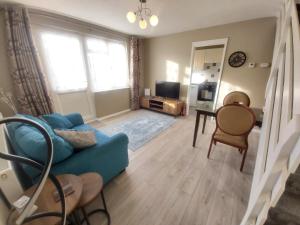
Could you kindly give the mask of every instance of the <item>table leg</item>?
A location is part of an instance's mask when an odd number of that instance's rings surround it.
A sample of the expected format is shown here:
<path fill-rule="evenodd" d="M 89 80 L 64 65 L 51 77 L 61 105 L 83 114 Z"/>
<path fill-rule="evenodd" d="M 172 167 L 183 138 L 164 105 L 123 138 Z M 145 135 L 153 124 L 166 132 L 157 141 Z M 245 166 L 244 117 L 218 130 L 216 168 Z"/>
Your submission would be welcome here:
<path fill-rule="evenodd" d="M 203 125 L 202 130 L 202 134 L 204 134 L 206 124 L 207 116 L 208 115 L 204 115 Z"/>
<path fill-rule="evenodd" d="M 81 209 L 83 214 L 84 220 L 85 221 L 87 225 L 90 225 L 89 218 L 89 216 L 86 212 L 85 208 L 83 206 Z"/>
<path fill-rule="evenodd" d="M 80 216 L 79 216 L 77 211 L 75 211 L 74 213 L 73 211 L 73 215 L 72 213 L 75 223 L 73 224 L 77 225 L 81 225 Z"/>
<path fill-rule="evenodd" d="M 111 224 L 111 220 L 110 215 L 108 211 L 108 210 L 105 199 L 103 189 L 101 192 L 101 196 L 103 204 L 105 211 L 106 216 L 107 214 L 108 224 L 109 225 Z"/>
<path fill-rule="evenodd" d="M 84 208 L 82 208 L 82 211 L 84 218 L 81 222 L 82 224 L 85 220 L 87 223 L 87 225 L 89 225 L 90 224 L 88 218 L 92 215 L 96 213 L 104 213 L 106 215 L 108 222 L 107 224 L 110 225 L 111 223 L 111 218 L 109 213 L 108 210 L 104 196 L 103 189 L 101 192 L 101 198 L 103 203 L 104 209 L 100 208 L 102 209 L 96 209 L 88 213 L 85 212 Z"/>
<path fill-rule="evenodd" d="M 198 131 L 199 125 L 200 116 L 200 112 L 197 111 L 196 120 L 194 131 L 193 144 L 193 146 L 194 148 L 196 143 Z"/>

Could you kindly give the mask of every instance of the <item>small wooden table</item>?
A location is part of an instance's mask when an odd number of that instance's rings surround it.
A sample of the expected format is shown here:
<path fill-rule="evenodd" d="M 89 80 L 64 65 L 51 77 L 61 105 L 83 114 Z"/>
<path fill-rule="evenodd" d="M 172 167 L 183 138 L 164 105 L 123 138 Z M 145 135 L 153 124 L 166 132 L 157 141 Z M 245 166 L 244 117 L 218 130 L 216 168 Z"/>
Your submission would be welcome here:
<path fill-rule="evenodd" d="M 71 184 L 74 190 L 73 193 L 65 197 L 66 207 L 66 211 L 67 215 L 73 212 L 80 200 L 82 194 L 83 186 L 80 177 L 73 175 L 66 174 L 68 175 L 63 175 L 57 176 L 57 177 L 62 186 L 67 183 Z M 53 194 L 56 190 L 54 185 L 49 178 L 45 183 L 44 187 L 35 204 L 38 206 L 37 212 L 61 212 L 61 201 L 56 202 L 54 198 Z M 37 219 L 25 224 L 28 225 L 53 225 L 57 224 L 62 220 L 58 217 L 47 217 L 43 218 Z M 15 210 L 10 216 L 8 224 L 14 224 L 17 216 L 17 212 Z M 34 186 L 25 191 L 23 195 L 32 196 L 36 186 Z"/>
<path fill-rule="evenodd" d="M 195 110 L 196 110 L 197 114 L 196 115 L 196 119 L 194 131 L 193 144 L 193 146 L 194 148 L 196 143 L 198 131 L 200 119 L 200 114 L 204 115 L 202 130 L 202 134 L 204 134 L 206 124 L 207 116 L 215 117 L 217 109 L 213 109 L 212 107 L 207 105 L 206 106 L 200 105 L 202 106 L 197 106 Z M 254 111 L 256 118 L 256 126 L 261 127 L 262 125 L 263 113 L 262 109 L 256 108 L 250 108 Z"/>
<path fill-rule="evenodd" d="M 103 188 L 104 182 L 103 184 L 103 179 L 101 175 L 97 173 L 91 172 L 92 173 L 87 173 L 80 175 L 81 181 L 82 179 L 83 189 L 83 193 L 79 202 L 77 208 L 81 210 L 83 215 L 83 221 L 80 221 L 80 224 L 85 221 L 87 225 L 90 225 L 89 218 L 92 215 L 96 213 L 103 213 L 106 215 L 108 223 L 106 224 L 110 225 L 111 221 L 110 215 L 107 208 L 106 202 L 104 197 Z M 96 199 L 96 198 L 100 193 L 102 201 L 104 208 L 102 209 L 96 209 L 88 213 L 86 212 L 85 207 L 94 200 Z"/>

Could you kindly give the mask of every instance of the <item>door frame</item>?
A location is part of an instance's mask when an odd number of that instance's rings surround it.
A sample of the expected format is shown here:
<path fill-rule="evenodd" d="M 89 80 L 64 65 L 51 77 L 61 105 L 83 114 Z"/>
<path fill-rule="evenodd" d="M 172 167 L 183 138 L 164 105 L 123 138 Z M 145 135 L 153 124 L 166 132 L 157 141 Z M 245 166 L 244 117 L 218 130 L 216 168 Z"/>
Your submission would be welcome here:
<path fill-rule="evenodd" d="M 224 38 L 222 39 L 215 39 L 202 41 L 192 42 L 191 54 L 190 61 L 190 66 L 189 81 L 187 95 L 187 100 L 186 105 L 187 103 L 186 111 L 187 109 L 187 116 L 189 113 L 189 109 L 191 82 L 193 71 L 194 63 L 195 49 L 201 47 L 207 47 L 219 45 L 224 45 L 224 47 L 221 64 L 220 69 L 220 75 L 218 81 L 215 97 L 214 104 L 214 108 L 216 107 L 219 96 L 219 92 L 221 83 L 221 79 L 223 75 L 224 64 L 227 48 L 228 42 L 228 38 Z"/>

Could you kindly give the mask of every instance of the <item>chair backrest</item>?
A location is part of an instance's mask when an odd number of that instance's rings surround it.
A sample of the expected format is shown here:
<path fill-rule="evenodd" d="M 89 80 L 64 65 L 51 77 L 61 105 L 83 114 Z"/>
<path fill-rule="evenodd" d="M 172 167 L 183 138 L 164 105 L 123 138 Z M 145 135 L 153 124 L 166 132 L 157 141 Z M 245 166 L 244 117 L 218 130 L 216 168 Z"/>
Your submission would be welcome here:
<path fill-rule="evenodd" d="M 222 107 L 217 110 L 216 117 L 217 127 L 222 131 L 225 133 L 236 136 L 239 136 L 248 134 L 254 126 L 256 121 L 255 115 L 254 113 L 250 108 L 240 104 L 230 104 Z"/>
<path fill-rule="evenodd" d="M 250 105 L 250 100 L 249 96 L 245 93 L 240 91 L 235 91 L 226 95 L 223 101 L 223 105 L 234 104 L 232 103 L 237 103 L 245 105 L 249 107 Z"/>

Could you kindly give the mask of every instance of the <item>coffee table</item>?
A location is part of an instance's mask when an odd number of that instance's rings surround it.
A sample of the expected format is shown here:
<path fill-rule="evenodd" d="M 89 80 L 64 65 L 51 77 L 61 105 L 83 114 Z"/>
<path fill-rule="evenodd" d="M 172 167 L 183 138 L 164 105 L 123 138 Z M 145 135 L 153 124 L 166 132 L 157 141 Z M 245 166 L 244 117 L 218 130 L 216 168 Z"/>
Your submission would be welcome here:
<path fill-rule="evenodd" d="M 80 200 L 82 194 L 83 188 L 82 182 L 80 177 L 73 175 L 67 174 L 58 176 L 57 177 L 61 185 L 68 183 L 72 185 L 74 192 L 71 194 L 65 197 L 66 207 L 66 211 L 67 215 L 73 212 Z M 61 212 L 61 205 L 60 201 L 55 201 L 53 194 L 56 190 L 54 184 L 48 179 L 45 184 L 44 187 L 35 204 L 38 206 L 37 212 Z M 30 222 L 26 223 L 26 225 L 53 225 L 58 224 L 62 219 L 58 217 L 46 217 L 44 218 L 37 219 Z M 17 211 L 12 212 L 8 222 L 9 225 L 13 225 L 17 217 Z M 36 186 L 34 186 L 25 191 L 23 195 L 32 196 Z"/>
<path fill-rule="evenodd" d="M 78 204 L 77 208 L 81 210 L 83 215 L 83 220 L 79 222 L 80 224 L 84 222 L 88 225 L 90 225 L 89 218 L 92 215 L 96 213 L 103 213 L 107 216 L 108 225 L 111 223 L 111 219 L 109 214 L 104 196 L 103 189 L 103 185 L 104 185 L 102 176 L 101 175 L 97 173 L 91 172 L 92 173 L 87 173 L 80 175 L 81 180 L 83 185 L 83 192 L 79 203 Z M 101 195 L 102 202 L 104 207 L 103 209 L 99 208 L 87 213 L 85 207 L 90 203 L 96 199 L 99 194 Z"/>

